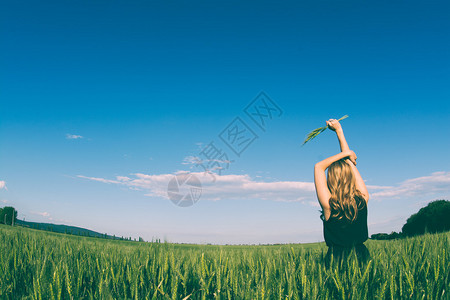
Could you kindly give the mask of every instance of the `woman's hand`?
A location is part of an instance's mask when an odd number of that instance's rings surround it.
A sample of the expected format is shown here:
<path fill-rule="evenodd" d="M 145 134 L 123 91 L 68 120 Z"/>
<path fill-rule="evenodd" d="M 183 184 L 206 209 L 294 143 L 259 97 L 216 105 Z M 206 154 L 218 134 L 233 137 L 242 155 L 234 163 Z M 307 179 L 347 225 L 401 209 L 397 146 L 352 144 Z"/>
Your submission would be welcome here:
<path fill-rule="evenodd" d="M 342 128 L 338 120 L 334 119 L 329 119 L 331 120 L 326 121 L 326 123 L 329 129 L 331 129 L 333 131 L 342 131 Z"/>
<path fill-rule="evenodd" d="M 344 154 L 348 154 L 348 160 L 356 166 L 356 161 L 357 157 L 353 150 L 348 150 L 344 152 L 346 153 Z"/>
<path fill-rule="evenodd" d="M 342 151 L 342 152 L 345 156 L 347 158 L 346 161 L 348 160 L 352 162 L 355 166 L 356 165 L 356 161 L 357 157 L 354 151 L 350 150 L 345 150 L 347 151 Z"/>

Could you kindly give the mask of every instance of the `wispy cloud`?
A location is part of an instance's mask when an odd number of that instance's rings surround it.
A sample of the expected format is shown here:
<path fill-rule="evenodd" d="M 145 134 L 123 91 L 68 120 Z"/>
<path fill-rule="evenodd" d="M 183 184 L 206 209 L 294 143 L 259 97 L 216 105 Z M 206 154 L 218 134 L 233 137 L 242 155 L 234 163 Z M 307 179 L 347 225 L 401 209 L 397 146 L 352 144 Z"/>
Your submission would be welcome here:
<path fill-rule="evenodd" d="M 77 175 L 77 177 L 87 179 L 94 181 L 102 182 L 103 183 L 107 183 L 120 184 L 123 183 L 119 180 L 113 180 L 101 178 L 93 177 L 89 177 L 81 175 Z M 122 178 L 122 176 L 117 176 L 120 177 Z M 124 176 L 123 178 L 125 178 Z"/>
<path fill-rule="evenodd" d="M 40 216 L 49 218 L 50 216 L 51 215 L 47 212 L 40 212 L 32 211 L 31 213 L 35 215 L 39 215 Z"/>
<path fill-rule="evenodd" d="M 205 171 L 214 172 L 218 171 L 220 174 L 220 170 L 222 170 L 228 168 L 230 164 L 234 162 L 233 160 L 219 159 L 201 159 L 200 157 L 194 156 L 188 156 L 183 159 L 182 165 L 190 165 L 191 169 L 195 167 L 199 169 L 201 169 Z"/>
<path fill-rule="evenodd" d="M 192 174 L 198 177 L 202 184 L 202 194 L 201 199 L 214 201 L 227 200 L 257 199 L 284 202 L 299 202 L 319 208 L 317 201 L 313 182 L 287 181 L 263 181 L 255 179 L 246 174 L 242 175 L 228 175 L 208 174 L 204 172 L 192 172 Z M 450 195 L 450 172 L 437 172 L 428 176 L 411 179 L 405 181 L 396 186 L 387 186 L 367 185 L 372 199 L 380 200 L 406 196 L 411 197 L 435 194 Z M 128 176 L 117 176 L 113 179 L 109 179 L 79 175 L 77 177 L 99 182 L 124 186 L 134 190 L 141 190 L 145 192 L 147 196 L 152 196 L 168 198 L 167 191 L 168 182 L 174 177 L 174 174 L 168 174 L 150 175 L 139 173 Z"/>
<path fill-rule="evenodd" d="M 207 180 L 204 188 L 202 197 L 209 200 L 243 199 L 256 199 L 289 202 L 300 202 L 314 199 L 315 191 L 313 183 L 309 182 L 283 181 L 275 181 L 271 182 L 257 181 L 252 178 L 248 175 L 224 175 L 222 176 L 217 176 L 215 183 Z"/>
<path fill-rule="evenodd" d="M 65 224 L 71 223 L 71 221 L 64 219 L 53 218 L 51 214 L 47 212 L 43 212 L 31 211 L 31 214 L 40 216 L 49 220 L 50 221 L 54 222 L 58 222 L 67 223 Z"/>
<path fill-rule="evenodd" d="M 366 185 L 366 187 L 370 190 L 374 191 L 375 190 L 383 190 L 393 188 L 393 186 L 386 186 L 370 185 Z"/>
<path fill-rule="evenodd" d="M 2 199 L 1 201 L 0 199 L 0 203 L 1 202 L 5 204 L 9 203 L 9 201 L 7 200 Z"/>
<path fill-rule="evenodd" d="M 406 180 L 402 182 L 396 186 L 386 187 L 382 187 L 375 192 L 371 194 L 372 198 L 378 200 L 390 198 L 398 198 L 406 196 L 408 197 L 427 196 L 437 194 L 446 196 L 450 195 L 450 172 L 435 172 L 430 175 Z"/>
<path fill-rule="evenodd" d="M 202 183 L 202 199 L 215 201 L 222 200 L 245 199 L 255 199 L 290 202 L 312 200 L 315 194 L 314 184 L 310 182 L 283 181 L 269 182 L 256 181 L 248 175 L 219 175 L 215 174 L 215 181 L 207 174 L 199 172 L 193 172 L 192 174 L 198 177 Z M 167 191 L 168 182 L 175 176 L 171 174 L 149 175 L 139 173 L 131 175 L 133 177 L 118 176 L 114 179 L 108 179 L 79 175 L 77 177 L 110 184 L 117 184 L 140 190 L 146 191 L 146 195 L 168 198 Z"/>
<path fill-rule="evenodd" d="M 6 183 L 5 181 L 0 181 L 0 189 L 4 189 L 7 190 Z"/>
<path fill-rule="evenodd" d="M 185 157 L 182 163 L 184 165 L 195 165 L 201 163 L 201 159 L 195 156 L 189 156 Z"/>
<path fill-rule="evenodd" d="M 70 134 L 66 134 L 66 139 L 83 139 L 84 137 L 80 135 Z"/>

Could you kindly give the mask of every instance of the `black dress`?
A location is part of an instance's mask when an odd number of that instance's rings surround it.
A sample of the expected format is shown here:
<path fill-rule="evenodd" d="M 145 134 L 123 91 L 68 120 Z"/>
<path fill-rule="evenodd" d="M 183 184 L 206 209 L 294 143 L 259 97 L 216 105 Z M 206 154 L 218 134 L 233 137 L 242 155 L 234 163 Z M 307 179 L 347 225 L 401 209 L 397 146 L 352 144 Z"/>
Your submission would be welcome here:
<path fill-rule="evenodd" d="M 321 217 L 324 227 L 324 236 L 326 244 L 329 248 L 326 257 L 327 264 L 329 263 L 332 253 L 335 259 L 343 259 L 354 249 L 356 252 L 358 259 L 363 262 L 367 260 L 370 255 L 368 250 L 363 243 L 368 239 L 367 213 L 368 215 L 367 205 L 364 205 L 364 207 L 358 211 L 358 214 L 356 220 L 352 222 L 348 221 L 345 217 L 339 220 L 334 218 L 330 218 L 327 221 L 322 213 Z"/>

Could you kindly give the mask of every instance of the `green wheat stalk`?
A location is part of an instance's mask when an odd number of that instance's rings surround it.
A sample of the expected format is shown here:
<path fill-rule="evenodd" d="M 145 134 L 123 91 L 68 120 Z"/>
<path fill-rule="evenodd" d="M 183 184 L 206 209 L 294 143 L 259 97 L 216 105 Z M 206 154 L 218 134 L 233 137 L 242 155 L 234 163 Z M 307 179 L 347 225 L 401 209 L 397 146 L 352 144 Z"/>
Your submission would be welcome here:
<path fill-rule="evenodd" d="M 302 146 L 309 141 L 313 139 L 328 128 L 328 126 L 323 126 L 325 127 L 322 127 L 315 129 L 308 134 L 302 145 Z M 337 120 L 340 121 L 345 119 L 349 116 L 347 115 L 346 115 Z"/>

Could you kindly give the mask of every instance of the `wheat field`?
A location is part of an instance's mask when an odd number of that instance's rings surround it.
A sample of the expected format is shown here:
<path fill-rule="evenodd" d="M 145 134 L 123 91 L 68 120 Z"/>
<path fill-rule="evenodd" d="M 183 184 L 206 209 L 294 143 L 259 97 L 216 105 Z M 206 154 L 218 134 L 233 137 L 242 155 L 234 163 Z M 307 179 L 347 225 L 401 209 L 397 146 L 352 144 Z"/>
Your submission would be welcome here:
<path fill-rule="evenodd" d="M 326 250 L 324 243 L 262 246 L 231 246 L 162 244 L 125 241 L 116 241 L 74 236 L 1 225 L 0 230 L 0 299 L 7 299 L 449 299 L 449 233 L 434 234 L 394 241 L 370 241 L 366 242 L 372 258 L 366 264 L 359 266 L 355 257 L 351 256 L 341 264 L 334 262 L 328 270 L 323 263 Z"/>

